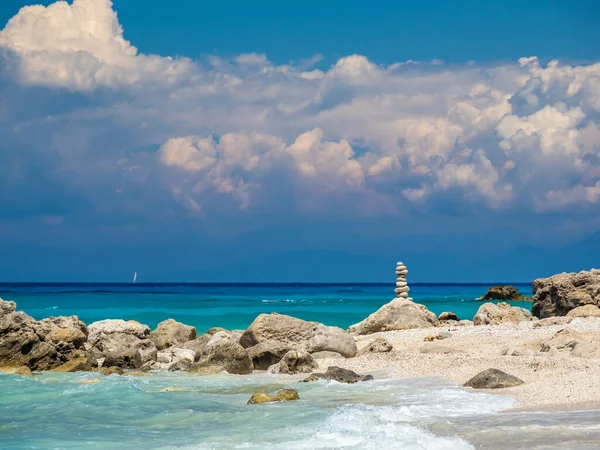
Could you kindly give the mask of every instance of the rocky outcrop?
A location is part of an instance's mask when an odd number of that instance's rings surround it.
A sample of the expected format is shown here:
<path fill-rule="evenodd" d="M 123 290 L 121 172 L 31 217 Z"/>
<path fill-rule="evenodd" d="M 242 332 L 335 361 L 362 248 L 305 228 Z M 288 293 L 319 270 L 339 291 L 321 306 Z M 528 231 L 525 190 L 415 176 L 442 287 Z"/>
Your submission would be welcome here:
<path fill-rule="evenodd" d="M 196 353 L 196 360 L 198 359 L 201 353 L 204 348 L 208 343 L 213 336 L 207 333 L 200 336 L 193 340 L 187 342 L 181 347 L 192 350 Z"/>
<path fill-rule="evenodd" d="M 600 317 L 600 308 L 595 305 L 587 304 L 589 305 L 580 306 L 572 310 L 567 313 L 566 317 L 577 318 L 596 317 Z"/>
<path fill-rule="evenodd" d="M 349 330 L 351 334 L 362 335 L 385 331 L 411 329 L 414 328 L 428 328 L 440 325 L 439 324 L 437 317 L 424 306 L 413 302 L 409 299 L 402 298 L 398 298 L 387 304 L 361 322 L 350 327 Z"/>
<path fill-rule="evenodd" d="M 135 321 L 126 321 L 118 319 L 110 319 L 92 323 L 88 328 L 89 334 L 88 339 L 93 364 L 106 367 L 116 366 L 123 368 L 139 368 L 150 362 L 156 361 L 157 353 L 156 347 L 150 338 L 150 328 Z"/>
<path fill-rule="evenodd" d="M 196 328 L 183 324 L 172 319 L 168 319 L 158 324 L 157 328 L 150 333 L 150 338 L 158 350 L 162 350 L 171 347 L 179 347 L 187 342 L 196 339 Z"/>
<path fill-rule="evenodd" d="M 267 340 L 247 349 L 249 355 L 252 360 L 253 364 L 255 370 L 266 370 L 271 366 L 278 363 L 289 350 L 289 344 L 286 344 L 276 341 Z"/>
<path fill-rule="evenodd" d="M 149 368 L 152 370 L 162 370 L 177 371 L 189 369 L 195 361 L 196 355 L 195 351 L 190 349 L 175 347 L 171 347 L 158 352 L 157 353 L 156 362 L 152 362 Z"/>
<path fill-rule="evenodd" d="M 471 387 L 475 389 L 492 389 L 505 388 L 517 386 L 524 384 L 524 382 L 518 378 L 497 369 L 488 369 L 479 373 L 469 380 L 463 385 L 466 387 Z"/>
<path fill-rule="evenodd" d="M 392 344 L 382 337 L 379 337 L 374 340 L 369 342 L 367 345 L 363 346 L 357 354 L 357 356 L 361 356 L 370 354 L 375 353 L 384 353 L 391 352 L 393 348 Z"/>
<path fill-rule="evenodd" d="M 313 373 L 307 378 L 301 381 L 306 382 L 311 382 L 321 380 L 332 380 L 343 383 L 354 383 L 364 381 L 369 381 L 374 379 L 371 375 L 364 375 L 362 376 L 350 370 L 337 367 L 333 366 L 330 366 L 325 373 Z"/>
<path fill-rule="evenodd" d="M 202 351 L 198 360 L 189 370 L 192 372 L 202 374 L 216 374 L 225 371 L 231 374 L 248 374 L 252 372 L 253 368 L 253 364 L 247 350 L 235 341 L 228 339 L 220 339 L 211 344 L 207 344 Z"/>
<path fill-rule="evenodd" d="M 557 274 L 547 278 L 541 278 L 534 281 L 532 286 L 533 296 L 533 302 L 532 311 L 535 316 L 539 318 L 545 318 L 553 316 L 564 316 L 570 311 L 578 307 L 590 304 L 595 305 L 600 307 L 600 270 L 596 269 L 588 271 L 582 271 L 578 273 L 567 273 Z"/>
<path fill-rule="evenodd" d="M 318 369 L 318 365 L 309 353 L 305 351 L 301 351 L 291 350 L 285 354 L 281 360 L 276 364 L 268 368 L 268 373 L 285 374 L 310 373 L 314 370 Z"/>
<path fill-rule="evenodd" d="M 75 317 L 50 317 L 39 322 L 22 312 L 16 311 L 16 304 L 12 302 L 7 302 L 0 299 L 0 366 L 13 367 L 27 366 L 31 370 L 38 371 L 51 370 L 74 358 L 85 355 L 84 347 L 87 336 L 87 330 L 84 324 Z"/>
<path fill-rule="evenodd" d="M 481 297 L 476 299 L 480 301 L 493 300 L 518 301 L 525 301 L 530 299 L 524 296 L 512 285 L 496 285 L 498 286 L 493 286 Z"/>
<path fill-rule="evenodd" d="M 256 404 L 273 402 L 292 401 L 299 400 L 300 398 L 297 391 L 293 389 L 285 389 L 278 391 L 274 396 L 262 392 L 258 392 L 252 395 L 250 399 L 246 404 Z"/>
<path fill-rule="evenodd" d="M 331 351 L 339 353 L 347 357 L 355 356 L 357 349 L 354 340 L 346 331 L 336 327 L 326 326 L 316 322 L 309 322 L 289 316 L 273 313 L 271 314 L 260 314 L 243 334 L 239 340 L 240 344 L 245 348 L 250 348 L 267 341 L 276 342 L 286 346 L 288 350 L 295 349 L 303 349 L 309 352 Z"/>
<path fill-rule="evenodd" d="M 513 307 L 505 303 L 494 304 L 492 303 L 484 303 L 478 310 L 473 320 L 474 325 L 498 325 L 502 324 L 507 325 L 514 325 L 524 321 L 530 321 L 535 319 L 529 311 L 523 308 Z"/>

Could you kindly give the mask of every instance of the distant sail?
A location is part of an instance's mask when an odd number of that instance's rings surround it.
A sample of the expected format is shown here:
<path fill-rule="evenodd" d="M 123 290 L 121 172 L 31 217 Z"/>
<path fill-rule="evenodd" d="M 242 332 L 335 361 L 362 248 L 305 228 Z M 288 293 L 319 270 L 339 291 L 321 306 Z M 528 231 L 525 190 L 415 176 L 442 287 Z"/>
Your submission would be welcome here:
<path fill-rule="evenodd" d="M 137 276 L 137 272 L 134 272 L 133 281 L 133 283 L 136 283 Z"/>

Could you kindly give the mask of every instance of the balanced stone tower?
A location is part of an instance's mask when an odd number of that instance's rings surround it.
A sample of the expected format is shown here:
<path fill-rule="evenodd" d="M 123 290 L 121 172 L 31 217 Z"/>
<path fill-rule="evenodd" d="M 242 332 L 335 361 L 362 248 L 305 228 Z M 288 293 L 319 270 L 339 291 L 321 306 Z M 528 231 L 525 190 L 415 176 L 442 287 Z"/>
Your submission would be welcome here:
<path fill-rule="evenodd" d="M 396 286 L 395 290 L 396 298 L 409 298 L 409 288 L 406 279 L 408 271 L 406 266 L 402 262 L 398 262 L 396 269 Z"/>

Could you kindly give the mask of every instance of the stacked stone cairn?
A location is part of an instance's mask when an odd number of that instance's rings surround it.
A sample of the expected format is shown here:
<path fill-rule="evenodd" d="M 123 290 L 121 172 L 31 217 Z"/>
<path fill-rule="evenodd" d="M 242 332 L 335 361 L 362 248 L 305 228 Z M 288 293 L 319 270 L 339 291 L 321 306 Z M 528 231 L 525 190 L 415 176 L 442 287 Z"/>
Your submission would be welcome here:
<path fill-rule="evenodd" d="M 396 268 L 396 286 L 395 290 L 396 298 L 409 298 L 409 288 L 406 279 L 408 271 L 406 266 L 402 262 L 398 262 Z"/>

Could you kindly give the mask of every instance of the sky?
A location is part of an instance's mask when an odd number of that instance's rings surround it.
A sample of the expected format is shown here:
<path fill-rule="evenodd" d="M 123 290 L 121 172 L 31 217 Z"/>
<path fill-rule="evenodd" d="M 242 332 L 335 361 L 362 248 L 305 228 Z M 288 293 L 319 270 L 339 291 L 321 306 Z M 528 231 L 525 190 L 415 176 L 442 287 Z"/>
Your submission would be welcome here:
<path fill-rule="evenodd" d="M 238 282 L 301 281 L 393 281 L 395 261 L 407 263 L 410 282 L 527 281 L 557 272 L 585 270 L 600 264 L 600 33 L 596 23 L 600 7 L 595 1 L 479 1 L 315 2 L 217 2 L 137 0 L 75 0 L 67 2 L 7 0 L 0 7 L 0 281 L 129 281 L 137 271 L 139 281 Z"/>

